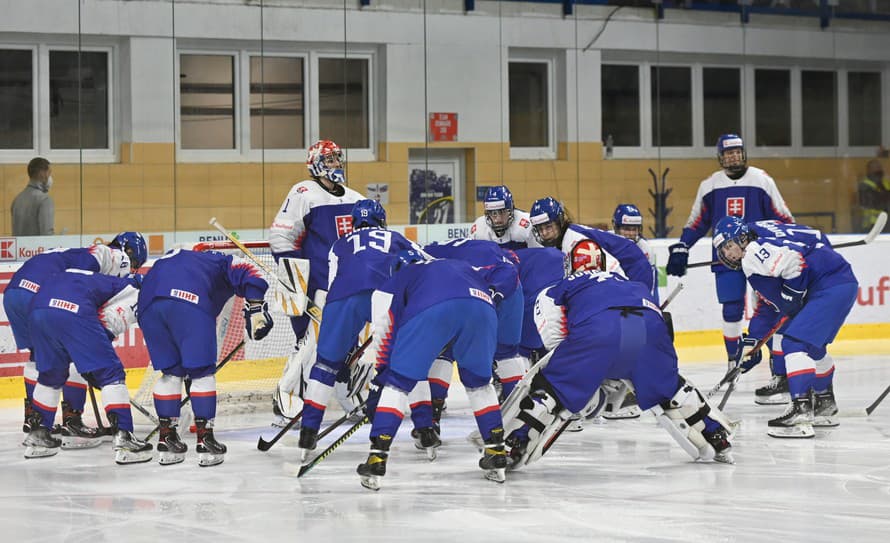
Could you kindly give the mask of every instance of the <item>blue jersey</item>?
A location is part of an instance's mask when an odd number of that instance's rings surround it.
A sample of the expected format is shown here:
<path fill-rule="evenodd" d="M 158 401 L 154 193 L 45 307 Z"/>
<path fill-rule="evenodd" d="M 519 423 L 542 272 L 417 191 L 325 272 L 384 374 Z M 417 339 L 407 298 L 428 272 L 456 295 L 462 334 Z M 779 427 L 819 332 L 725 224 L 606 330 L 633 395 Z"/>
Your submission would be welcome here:
<path fill-rule="evenodd" d="M 337 240 L 331 249 L 329 255 L 329 279 L 327 303 L 350 297 L 360 292 L 373 291 L 390 277 L 390 269 L 395 259 L 394 255 L 404 249 L 420 249 L 415 244 L 397 232 L 378 228 L 363 228 Z"/>
<path fill-rule="evenodd" d="M 394 329 L 411 319 L 424 310 L 444 301 L 460 298 L 478 299 L 492 305 L 487 285 L 479 274 L 468 263 L 458 260 L 438 259 L 405 266 L 378 288 L 378 294 L 388 295 L 391 300 L 388 307 L 392 324 Z"/>
<path fill-rule="evenodd" d="M 746 248 L 742 263 L 742 268 L 750 284 L 764 300 L 777 308 L 783 307 L 781 293 L 782 287 L 786 286 L 796 291 L 809 293 L 841 284 L 857 282 L 850 265 L 842 256 L 821 240 L 825 237 L 819 231 L 799 225 L 785 225 L 780 229 L 774 226 L 767 228 L 762 225 L 755 224 L 748 227 L 759 235 L 757 239 L 750 242 Z"/>
<path fill-rule="evenodd" d="M 590 321 L 597 315 L 611 308 L 622 307 L 646 308 L 661 314 L 660 309 L 644 285 L 634 281 L 629 281 L 618 275 L 606 272 L 587 271 L 571 275 L 545 291 L 544 295 L 552 299 L 554 304 L 566 307 L 564 319 L 567 329 L 571 330 Z M 575 297 L 581 297 L 583 303 L 572 303 Z"/>
<path fill-rule="evenodd" d="M 519 280 L 516 268 L 517 258 L 512 250 L 504 249 L 493 241 L 466 239 L 458 239 L 442 243 L 434 243 L 424 247 L 424 251 L 436 258 L 461 260 L 468 263 L 476 269 L 482 276 L 487 285 L 493 287 L 507 299 L 516 291 Z"/>
<path fill-rule="evenodd" d="M 209 315 L 215 318 L 229 298 L 234 294 L 250 300 L 262 300 L 269 286 L 255 265 L 241 258 L 214 252 L 197 252 L 186 250 L 175 250 L 157 260 L 144 278 L 139 296 L 139 308 L 142 313 L 157 299 L 174 299 L 193 304 Z"/>
<path fill-rule="evenodd" d="M 598 229 L 576 224 L 570 224 L 564 235 L 561 249 L 564 254 L 569 254 L 573 247 L 579 242 L 586 239 L 594 241 L 606 252 L 607 264 L 607 269 L 611 269 L 608 260 L 613 259 L 617 261 L 621 268 L 620 272 L 629 280 L 643 283 L 652 293 L 656 288 L 655 270 L 649 262 L 648 257 L 636 243 L 624 237 Z"/>
<path fill-rule="evenodd" d="M 123 278 L 83 271 L 68 270 L 53 276 L 52 280 L 44 283 L 37 294 L 33 297 L 30 308 L 32 312 L 39 309 L 51 308 L 66 311 L 79 317 L 99 319 L 99 309 L 112 298 L 129 286 L 135 286 L 134 280 L 127 278 Z"/>
<path fill-rule="evenodd" d="M 744 175 L 738 179 L 731 179 L 722 170 L 713 174 L 701 183 L 689 217 L 679 240 L 690 247 L 707 234 L 720 219 L 730 215 L 740 217 L 746 222 L 753 222 L 763 220 L 775 220 L 785 223 L 794 222 L 791 213 L 780 194 L 774 180 L 760 168 L 748 167 Z M 727 270 L 721 263 L 712 267 L 714 271 Z M 717 261 L 716 250 L 712 250 L 712 260 Z"/>
<path fill-rule="evenodd" d="M 534 321 L 534 305 L 538 294 L 546 288 L 553 285 L 564 278 L 564 256 L 560 251 L 554 248 L 527 248 L 515 250 L 516 255 L 519 259 L 518 269 L 524 297 L 524 312 L 523 317 L 521 346 L 531 349 L 537 349 L 543 346 Z"/>
<path fill-rule="evenodd" d="M 122 276 L 129 274 L 129 259 L 120 251 L 104 245 L 96 245 L 89 247 L 58 250 L 52 250 L 32 257 L 22 264 L 12 277 L 6 289 L 23 289 L 36 293 L 47 278 L 68 269 L 77 269 L 113 275 Z"/>

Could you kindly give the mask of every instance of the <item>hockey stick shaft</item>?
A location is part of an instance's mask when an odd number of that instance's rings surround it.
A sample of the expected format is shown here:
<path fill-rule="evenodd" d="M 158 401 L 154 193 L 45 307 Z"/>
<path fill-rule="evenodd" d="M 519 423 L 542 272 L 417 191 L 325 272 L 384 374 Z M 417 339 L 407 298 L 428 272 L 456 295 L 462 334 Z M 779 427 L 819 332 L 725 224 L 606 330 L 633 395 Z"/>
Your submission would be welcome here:
<path fill-rule="evenodd" d="M 91 384 L 88 384 L 88 391 L 92 407 L 98 428 L 104 435 L 106 428 L 103 422 L 100 413 L 95 395 L 94 388 Z"/>
<path fill-rule="evenodd" d="M 299 411 L 272 439 L 267 441 L 261 436 L 258 438 L 257 449 L 264 452 L 267 451 L 285 435 L 290 431 L 303 414 L 303 410 Z M 346 363 L 347 366 L 352 365 L 365 351 L 370 344 L 373 336 L 369 336 L 349 358 Z M 349 412 L 343 419 L 344 422 L 353 412 Z M 317 437 L 322 438 L 327 433 L 323 433 Z M 325 431 L 329 433 L 332 428 L 330 428 Z M 364 406 L 364 401 L 359 407 Z"/>
<path fill-rule="evenodd" d="M 728 371 L 716 386 L 711 389 L 706 395 L 706 398 L 712 398 L 725 384 L 734 382 L 736 378 L 741 372 L 741 360 L 739 360 L 734 368 Z M 788 320 L 789 316 L 783 316 L 755 346 L 750 350 L 753 352 L 761 349 L 769 340 Z M 725 401 L 721 402 L 725 405 Z"/>
<path fill-rule="evenodd" d="M 361 420 L 348 429 L 342 436 L 335 441 L 322 452 L 307 463 L 301 466 L 297 476 L 298 478 L 303 476 L 315 466 L 329 456 L 335 450 L 344 443 L 364 425 L 370 420 L 365 415 Z"/>
<path fill-rule="evenodd" d="M 685 288 L 683 283 L 678 283 L 677 285 L 671 292 L 661 305 L 659 309 L 663 310 L 667 307 L 680 292 Z"/>
<path fill-rule="evenodd" d="M 270 277 L 275 277 L 282 286 L 288 289 L 291 289 L 285 282 L 279 279 L 277 273 L 266 264 L 259 259 L 253 252 L 213 217 L 209 223 L 213 226 L 241 251 L 245 256 L 256 264 L 266 272 Z M 322 309 L 311 300 L 307 298 L 306 314 L 320 326 L 322 317 Z"/>
<path fill-rule="evenodd" d="M 865 410 L 867 416 L 871 414 L 885 398 L 890 392 L 890 386 L 888 386 L 879 396 L 873 403 L 868 406 Z"/>
<path fill-rule="evenodd" d="M 872 228 L 863 239 L 855 241 L 833 244 L 832 249 L 839 249 L 866 245 L 874 241 L 878 235 L 882 232 L 887 223 L 888 217 L 887 212 L 881 212 L 877 218 Z M 689 264 L 686 269 L 716 265 L 722 263 L 719 261 L 709 261 L 707 262 L 700 262 Z"/>
<path fill-rule="evenodd" d="M 229 362 L 245 344 L 245 340 L 242 339 L 216 366 L 215 372 L 217 372 Z M 160 429 L 160 423 L 142 440 L 146 441 L 150 440 Z M 180 408 L 186 405 L 190 400 L 190 393 L 189 392 L 180 402 L 179 406 Z"/>

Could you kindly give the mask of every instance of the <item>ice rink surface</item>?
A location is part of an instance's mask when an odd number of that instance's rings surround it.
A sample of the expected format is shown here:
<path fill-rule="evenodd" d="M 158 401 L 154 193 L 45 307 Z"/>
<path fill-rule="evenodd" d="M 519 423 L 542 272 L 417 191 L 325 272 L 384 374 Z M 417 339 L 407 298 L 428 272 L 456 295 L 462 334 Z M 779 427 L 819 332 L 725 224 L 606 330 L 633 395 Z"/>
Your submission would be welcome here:
<path fill-rule="evenodd" d="M 693 463 L 646 412 L 640 420 L 590 424 L 580 433 L 565 433 L 544 458 L 522 470 L 508 473 L 505 485 L 484 480 L 476 464 L 479 454 L 464 438 L 475 427 L 463 389 L 454 385 L 443 425 L 444 444 L 435 463 L 413 447 L 407 416 L 398 437 L 379 493 L 362 488 L 354 469 L 368 454 L 367 426 L 304 477 L 297 480 L 296 432 L 264 454 L 256 450 L 256 440 L 269 418 L 265 415 L 239 416 L 238 420 L 218 420 L 218 438 L 230 448 L 224 465 L 199 469 L 194 452 L 194 434 L 186 437 L 190 452 L 185 464 L 163 467 L 155 463 L 115 466 L 109 444 L 93 450 L 64 451 L 52 458 L 26 460 L 23 456 L 20 402 L 5 401 L 0 409 L 1 521 L 8 542 L 265 541 L 339 542 L 344 541 L 486 541 L 632 541 L 885 542 L 890 540 L 890 398 L 868 418 L 843 418 L 841 426 L 809 440 L 781 440 L 766 436 L 766 420 L 782 413 L 784 406 L 755 406 L 752 391 L 769 379 L 765 363 L 744 377 L 725 411 L 743 424 L 733 440 L 736 465 Z M 865 408 L 890 382 L 890 366 L 884 356 L 837 356 L 836 394 L 841 411 Z M 721 362 L 682 365 L 680 370 L 705 392 L 718 381 L 726 367 Z M 150 427 L 138 426 L 136 434 L 145 435 Z"/>

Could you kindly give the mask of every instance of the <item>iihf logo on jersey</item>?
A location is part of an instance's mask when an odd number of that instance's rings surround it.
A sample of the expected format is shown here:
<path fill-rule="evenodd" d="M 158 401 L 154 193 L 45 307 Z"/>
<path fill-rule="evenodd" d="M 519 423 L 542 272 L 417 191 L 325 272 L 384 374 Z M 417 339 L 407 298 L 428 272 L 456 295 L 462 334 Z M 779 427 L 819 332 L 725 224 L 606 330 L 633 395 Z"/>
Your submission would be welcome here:
<path fill-rule="evenodd" d="M 726 215 L 728 216 L 745 217 L 745 197 L 733 197 L 726 199 Z"/>
<path fill-rule="evenodd" d="M 350 215 L 335 215 L 335 221 L 337 232 L 338 237 L 342 237 L 352 232 L 353 231 L 352 216 Z"/>

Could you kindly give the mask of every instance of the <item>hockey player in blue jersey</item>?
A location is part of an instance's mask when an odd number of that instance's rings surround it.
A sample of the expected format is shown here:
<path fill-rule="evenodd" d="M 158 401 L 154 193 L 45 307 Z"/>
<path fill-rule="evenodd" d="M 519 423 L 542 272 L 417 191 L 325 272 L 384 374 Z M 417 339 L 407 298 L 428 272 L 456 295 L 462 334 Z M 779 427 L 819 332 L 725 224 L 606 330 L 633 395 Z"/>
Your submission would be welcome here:
<path fill-rule="evenodd" d="M 558 428 L 573 415 L 597 402 L 598 390 L 604 378 L 629 379 L 634 383 L 640 408 L 653 410 L 657 420 L 694 459 L 732 462 L 729 440 L 730 426 L 721 412 L 707 403 L 700 392 L 678 372 L 676 353 L 659 308 L 643 285 L 604 270 L 605 258 L 599 246 L 591 240 L 580 240 L 570 251 L 566 258 L 567 278 L 540 294 L 535 307 L 535 319 L 545 347 L 553 351 L 532 380 L 528 395 L 520 400 L 518 416 L 504 421 L 513 467 L 519 467 L 541 456 Z"/>
<path fill-rule="evenodd" d="M 344 160 L 341 148 L 332 140 L 319 140 L 308 149 L 306 165 L 311 178 L 296 184 L 292 187 L 272 223 L 269 233 L 270 248 L 276 261 L 285 256 L 308 260 L 307 296 L 323 309 L 328 279 L 328 253 L 335 241 L 350 232 L 352 227 L 351 214 L 354 203 L 363 198 L 359 193 L 345 186 Z M 294 351 L 289 357 L 275 393 L 273 426 L 284 426 L 300 409 L 300 386 L 315 360 L 318 326 L 310 323 L 307 315 L 290 318 L 297 341 Z"/>
<path fill-rule="evenodd" d="M 123 464 L 145 462 L 151 459 L 153 446 L 133 436 L 133 422 L 123 366 L 112 345 L 112 340 L 135 323 L 138 279 L 117 277 L 81 270 L 69 270 L 54 275 L 43 283 L 32 301 L 29 319 L 29 329 L 39 375 L 33 393 L 32 429 L 24 442 L 26 459 L 55 455 L 62 443 L 50 434 L 63 384 L 67 381 L 70 361 L 91 385 L 100 388 L 103 405 L 114 433 L 113 444 L 116 463 Z"/>
<path fill-rule="evenodd" d="M 540 246 L 533 235 L 528 212 L 515 209 L 513 197 L 508 187 L 504 185 L 488 187 L 483 200 L 484 215 L 476 219 L 471 228 L 469 237 L 473 239 L 493 241 L 507 249 L 514 249 Z"/>
<path fill-rule="evenodd" d="M 566 255 L 580 240 L 589 239 L 598 244 L 606 254 L 606 264 L 611 269 L 631 280 L 643 283 L 651 293 L 655 294 L 657 287 L 652 267 L 643 251 L 633 242 L 623 237 L 598 229 L 572 223 L 562 204 L 550 196 L 534 201 L 530 213 L 535 235 L 539 242 L 546 247 L 555 247 Z M 618 261 L 616 266 L 612 261 Z"/>
<path fill-rule="evenodd" d="M 371 297 L 374 290 L 389 279 L 391 267 L 398 251 L 412 249 L 419 250 L 418 246 L 400 234 L 386 229 L 386 214 L 384 208 L 375 200 L 359 200 L 352 208 L 352 232 L 336 241 L 329 253 L 329 287 L 320 330 L 316 361 L 311 370 L 304 398 L 304 407 L 299 445 L 304 459 L 308 451 L 316 447 L 318 433 L 328 401 L 334 391 L 336 377 L 343 369 L 350 350 L 354 345 L 365 323 L 371 321 Z M 359 394 L 371 369 L 361 361 L 355 361 L 356 389 L 350 392 Z"/>
<path fill-rule="evenodd" d="M 519 279 L 523 289 L 523 314 L 521 334 L 519 346 L 519 353 L 527 362 L 528 367 L 545 355 L 547 351 L 544 347 L 534 320 L 534 307 L 538 294 L 547 288 L 561 281 L 564 277 L 564 254 L 556 248 L 527 248 L 517 249 L 515 253 L 519 261 L 517 267 L 519 274 Z"/>
<path fill-rule="evenodd" d="M 497 317 L 487 285 L 467 262 L 443 259 L 424 261 L 417 251 L 401 251 L 391 277 L 372 296 L 374 350 L 380 370 L 375 381 L 380 388 L 370 434 L 371 450 L 367 460 L 357 468 L 364 487 L 379 490 L 380 478 L 385 474 L 390 447 L 407 408 L 408 394 L 418 381 L 426 379 L 433 361 L 446 346 L 451 346 L 485 446 L 479 465 L 491 481 L 503 482 L 506 465 L 501 415 L 496 393 L 491 383 L 492 361 L 496 345 Z"/>
<path fill-rule="evenodd" d="M 506 397 L 525 372 L 527 365 L 519 353 L 519 343 L 521 338 L 524 297 L 516 266 L 518 259 L 513 251 L 504 249 L 492 241 L 459 239 L 441 243 L 433 243 L 424 247 L 425 252 L 435 258 L 444 258 L 462 260 L 472 265 L 487 284 L 494 300 L 498 318 L 498 342 L 494 359 L 494 373 L 500 384 L 502 396 Z M 453 373 L 452 363 L 446 357 L 438 360 L 434 365 L 430 380 L 437 420 L 439 415 L 437 402 L 444 401 L 449 381 Z"/>
<path fill-rule="evenodd" d="M 781 349 L 784 353 L 790 394 L 792 402 L 785 414 L 768 422 L 768 434 L 775 437 L 809 438 L 815 435 L 814 428 L 837 426 L 837 408 L 833 392 L 834 362 L 826 348 L 834 339 L 856 301 L 858 282 L 848 262 L 828 245 L 821 232 L 802 225 L 766 222 L 746 223 L 736 217 L 724 217 L 715 226 L 713 245 L 722 263 L 731 269 L 741 269 L 752 287 L 772 310 L 762 307 L 751 321 L 740 358 L 743 366 L 752 366 L 761 355 L 750 350 L 784 315 L 789 317 L 781 339 Z"/>
<path fill-rule="evenodd" d="M 144 238 L 137 232 L 124 232 L 119 234 L 107 245 L 98 245 L 82 248 L 51 250 L 31 257 L 14 273 L 4 292 L 3 303 L 18 349 L 29 349 L 31 359 L 25 363 L 23 371 L 25 386 L 25 422 L 22 429 L 26 433 L 30 431 L 28 421 L 31 410 L 31 399 L 37 376 L 37 372 L 28 327 L 29 306 L 34 296 L 48 278 L 67 269 L 81 269 L 114 276 L 122 277 L 141 267 L 147 257 L 147 249 Z M 71 364 L 69 368 L 69 377 L 63 389 L 63 410 L 61 430 L 63 448 L 79 446 L 98 445 L 95 429 L 83 426 L 82 417 L 88 385 Z"/>
<path fill-rule="evenodd" d="M 199 466 L 211 466 L 223 462 L 227 447 L 214 439 L 213 424 L 216 412 L 216 362 L 217 358 L 216 319 L 226 303 L 234 294 L 245 299 L 244 318 L 248 336 L 255 340 L 262 340 L 271 330 L 273 323 L 264 298 L 268 285 L 254 264 L 241 258 L 214 252 L 198 252 L 176 249 L 158 259 L 145 277 L 139 296 L 139 322 L 155 369 L 163 373 L 154 386 L 154 402 L 159 421 L 159 462 L 163 465 L 183 462 L 187 447 L 180 438 L 177 430 L 184 377 L 190 379 L 189 393 L 195 417 Z"/>
<path fill-rule="evenodd" d="M 793 222 L 793 218 L 773 179 L 762 169 L 748 166 L 744 143 L 741 137 L 735 134 L 727 134 L 719 137 L 717 144 L 717 157 L 722 169 L 701 182 L 689 217 L 678 242 L 669 247 L 670 255 L 666 270 L 667 274 L 680 277 L 686 274 L 689 249 L 700 239 L 708 234 L 723 217 L 736 216 L 747 222 L 772 219 L 787 223 Z M 718 264 L 710 267 L 715 274 L 717 298 L 722 307 L 723 333 L 727 357 L 732 367 L 737 356 L 743 323 L 746 286 L 744 273 Z M 764 390 L 757 390 L 755 396 L 770 394 Z M 711 259 L 717 261 L 716 251 Z M 781 360 L 774 360 L 774 364 L 781 364 Z"/>

